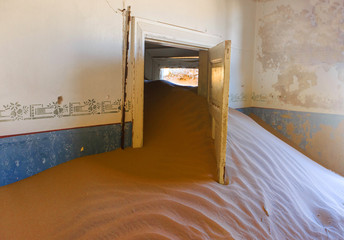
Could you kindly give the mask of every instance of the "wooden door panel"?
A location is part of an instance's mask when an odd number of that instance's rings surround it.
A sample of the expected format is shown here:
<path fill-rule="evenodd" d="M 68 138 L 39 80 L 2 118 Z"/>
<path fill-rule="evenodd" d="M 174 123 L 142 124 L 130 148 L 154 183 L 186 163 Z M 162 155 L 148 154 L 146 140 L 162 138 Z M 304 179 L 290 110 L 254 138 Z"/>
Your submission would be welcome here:
<path fill-rule="evenodd" d="M 212 119 L 212 130 L 215 146 L 216 159 L 217 161 L 218 179 L 219 183 L 224 184 L 226 183 L 225 178 L 226 151 L 227 135 L 228 108 L 229 94 L 230 63 L 230 58 L 231 50 L 230 52 L 231 42 L 227 40 L 214 47 L 209 50 L 209 106 Z"/>

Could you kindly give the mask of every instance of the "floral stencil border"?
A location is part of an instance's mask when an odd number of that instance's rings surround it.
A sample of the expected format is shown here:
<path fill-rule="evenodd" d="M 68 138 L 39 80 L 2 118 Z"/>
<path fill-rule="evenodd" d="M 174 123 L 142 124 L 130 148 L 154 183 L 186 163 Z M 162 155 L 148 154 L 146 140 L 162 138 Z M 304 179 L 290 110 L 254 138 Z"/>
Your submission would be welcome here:
<path fill-rule="evenodd" d="M 0 122 L 4 122 L 26 120 L 44 119 L 55 118 L 71 117 L 76 116 L 84 116 L 89 115 L 119 113 L 121 110 L 121 99 L 114 100 L 104 101 L 99 102 L 94 99 L 87 99 L 86 101 L 80 102 L 70 102 L 70 103 L 61 105 L 56 102 L 52 102 L 47 104 L 40 104 L 22 105 L 20 102 L 10 103 L 2 106 L 2 109 L 0 106 Z M 131 101 L 127 101 L 125 105 L 126 112 L 130 111 L 132 107 Z"/>

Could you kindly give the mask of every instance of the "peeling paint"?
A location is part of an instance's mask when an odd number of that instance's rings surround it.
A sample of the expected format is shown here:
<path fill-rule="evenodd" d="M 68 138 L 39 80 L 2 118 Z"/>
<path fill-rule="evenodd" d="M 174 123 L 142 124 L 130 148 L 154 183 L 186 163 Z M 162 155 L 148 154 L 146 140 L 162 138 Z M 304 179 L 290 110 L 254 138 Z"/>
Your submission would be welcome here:
<path fill-rule="evenodd" d="M 302 63 L 302 65 L 312 65 L 325 63 L 330 65 L 335 64 L 344 60 L 344 56 L 342 53 L 344 50 L 343 40 L 344 41 L 343 29 L 339 28 L 343 23 L 344 2 L 339 0 L 325 1 L 317 0 L 314 4 L 308 3 L 308 8 L 304 8 L 304 4 L 300 4 L 300 7 L 292 6 L 275 0 L 277 5 L 274 11 L 265 15 L 260 17 L 260 26 L 258 32 L 259 37 L 262 39 L 261 49 L 258 60 L 262 62 L 264 69 L 270 68 L 281 69 L 288 67 L 289 64 Z M 300 3 L 306 3 L 304 0 Z"/>
<path fill-rule="evenodd" d="M 318 105 L 314 102 L 313 98 L 308 95 L 307 94 L 305 98 L 301 98 L 301 93 L 306 90 L 316 85 L 317 85 L 317 77 L 315 73 L 311 72 L 303 71 L 301 67 L 296 65 L 292 65 L 282 74 L 278 74 L 278 82 L 273 85 L 273 87 L 276 91 L 280 93 L 279 97 L 280 101 L 294 105 L 309 107 Z M 296 85 L 296 87 L 292 88 L 293 85 Z"/>
<path fill-rule="evenodd" d="M 305 149 L 308 152 L 312 153 L 312 155 L 318 154 L 317 159 L 319 163 L 323 165 L 336 172 L 340 173 L 344 176 L 344 152 L 343 148 L 344 144 L 344 120 L 337 126 L 330 126 L 325 124 L 321 124 L 319 129 L 313 133 L 311 138 L 307 138 L 307 143 Z"/>
<path fill-rule="evenodd" d="M 344 80 L 344 0 L 315 0 L 311 1 L 305 0 L 289 2 L 278 0 L 257 0 L 257 28 L 256 47 L 255 76 L 257 80 L 253 85 L 252 101 L 255 106 L 262 107 L 290 109 L 290 110 L 339 113 L 344 113 L 344 96 L 343 92 Z"/>
<path fill-rule="evenodd" d="M 253 113 L 293 142 L 302 149 L 314 160 L 325 167 L 344 176 L 344 115 L 327 114 L 291 111 L 275 109 L 255 108 L 246 108 L 241 111 L 248 115 Z"/>

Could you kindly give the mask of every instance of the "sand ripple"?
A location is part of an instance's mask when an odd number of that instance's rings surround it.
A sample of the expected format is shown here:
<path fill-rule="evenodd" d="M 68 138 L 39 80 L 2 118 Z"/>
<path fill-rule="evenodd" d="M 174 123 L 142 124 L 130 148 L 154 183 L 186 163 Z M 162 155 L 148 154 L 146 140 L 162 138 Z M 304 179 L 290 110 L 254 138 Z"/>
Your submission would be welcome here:
<path fill-rule="evenodd" d="M 206 101 L 193 93 L 178 87 L 172 87 L 162 83 L 151 83 L 146 85 L 145 138 L 145 148 L 137 150 L 128 149 L 77 159 L 61 165 L 30 178 L 0 189 L 0 239 L 151 239 L 216 239 L 344 239 L 344 179 L 320 166 L 267 132 L 248 117 L 234 110 L 230 110 L 228 142 L 227 171 L 230 183 L 227 187 L 215 183 L 216 168 L 213 147 L 210 136 L 210 126 Z"/>

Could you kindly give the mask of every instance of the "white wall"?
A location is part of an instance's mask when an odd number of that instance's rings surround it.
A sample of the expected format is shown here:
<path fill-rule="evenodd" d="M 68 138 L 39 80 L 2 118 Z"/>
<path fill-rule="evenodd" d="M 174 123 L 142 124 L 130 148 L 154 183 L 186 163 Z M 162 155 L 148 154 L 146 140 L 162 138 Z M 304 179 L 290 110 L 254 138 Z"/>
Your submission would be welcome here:
<path fill-rule="evenodd" d="M 146 1 L 138 0 L 127 0 L 126 4 L 132 6 L 132 12 L 135 16 L 179 26 L 213 34 L 224 37 L 226 30 L 226 26 L 225 22 L 226 16 L 226 8 L 227 0 L 190 0 L 186 1 L 180 0 L 150 0 Z"/>
<path fill-rule="evenodd" d="M 0 79 L 1 83 L 0 92 L 0 111 L 4 109 L 3 105 L 17 102 L 28 107 L 34 104 L 42 104 L 44 108 L 49 104 L 56 101 L 58 96 L 63 96 L 65 104 L 80 102 L 82 106 L 86 100 L 93 99 L 98 102 L 117 100 L 120 96 L 122 49 L 122 17 L 120 13 L 115 13 L 105 1 L 92 0 L 82 1 L 72 0 L 68 1 L 42 0 L 14 0 L 0 2 Z M 65 128 L 111 123 L 119 121 L 118 114 L 103 114 L 101 115 L 89 115 L 85 117 L 59 117 L 37 120 L 21 120 L 0 122 L 0 135 L 5 135 Z M 13 111 L 9 110 L 0 112 L 1 116 L 13 115 Z M 115 0 L 111 3 L 119 8 L 123 3 L 119 0 Z M 30 118 L 30 108 L 27 113 L 22 118 Z M 1 120 L 11 120 L 10 116 Z M 53 116 L 53 114 L 47 114 L 46 116 Z M 36 117 L 44 115 L 37 114 Z"/>
<path fill-rule="evenodd" d="M 229 106 L 233 108 L 251 107 L 251 98 L 253 75 L 254 52 L 255 36 L 256 10 L 256 2 L 253 0 L 231 0 L 227 2 L 227 31 L 226 38 L 232 40 L 231 74 L 230 85 L 230 93 Z"/>

